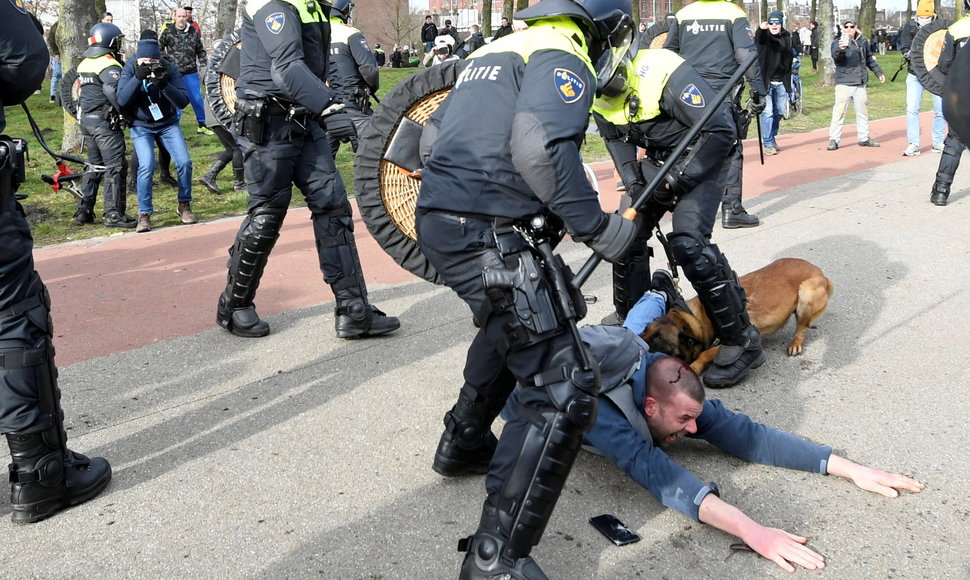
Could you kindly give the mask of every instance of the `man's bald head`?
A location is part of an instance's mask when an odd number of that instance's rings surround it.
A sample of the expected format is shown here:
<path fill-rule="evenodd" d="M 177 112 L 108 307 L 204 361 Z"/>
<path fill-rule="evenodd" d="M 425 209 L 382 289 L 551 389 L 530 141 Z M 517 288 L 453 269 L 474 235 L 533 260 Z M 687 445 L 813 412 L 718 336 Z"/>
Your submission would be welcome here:
<path fill-rule="evenodd" d="M 647 371 L 647 395 L 659 401 L 668 401 L 671 395 L 678 393 L 684 393 L 696 402 L 703 404 L 705 397 L 704 388 L 699 378 L 688 365 L 678 358 L 665 356 L 653 362 Z"/>

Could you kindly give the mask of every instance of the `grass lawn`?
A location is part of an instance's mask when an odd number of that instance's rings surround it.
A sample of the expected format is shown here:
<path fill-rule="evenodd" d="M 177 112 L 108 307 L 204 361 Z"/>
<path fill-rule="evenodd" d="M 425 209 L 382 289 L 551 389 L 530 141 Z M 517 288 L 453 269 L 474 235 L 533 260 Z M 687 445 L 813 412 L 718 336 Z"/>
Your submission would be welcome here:
<path fill-rule="evenodd" d="M 35 140 L 21 107 L 7 107 L 5 111 L 7 118 L 6 134 L 15 137 L 27 137 L 30 155 L 27 167 L 27 179 L 19 191 L 30 196 L 25 202 L 37 245 L 45 245 L 118 233 L 122 230 L 103 228 L 98 219 L 94 225 L 79 227 L 71 225 L 71 218 L 75 210 L 75 198 L 66 192 L 54 193 L 39 177 L 55 171 L 53 161 Z M 227 167 L 219 176 L 220 187 L 225 193 L 221 196 L 214 195 L 197 183 L 197 179 L 206 172 L 221 148 L 216 138 L 197 134 L 193 113 L 188 108 L 188 114 L 183 115 L 183 127 L 193 164 L 193 210 L 200 220 L 243 214 L 246 208 L 247 193 L 231 191 L 231 168 Z M 835 89 L 817 86 L 817 76 L 806 59 L 801 69 L 805 95 L 804 113 L 782 121 L 780 134 L 796 133 L 829 126 Z M 887 76 L 887 82 L 883 85 L 871 77 L 869 96 L 869 117 L 873 119 L 905 115 L 905 74 L 901 73 L 895 83 L 888 82 L 899 63 L 899 53 L 890 53 L 878 58 Z M 28 100 L 28 106 L 52 149 L 59 150 L 61 142 L 62 113 L 60 108 L 48 102 L 47 86 Z M 176 213 L 176 188 L 156 184 L 154 191 L 154 206 L 153 225 L 157 227 L 181 224 Z M 353 155 L 349 145 L 344 144 L 338 153 L 337 164 L 349 191 L 353 189 Z M 385 69 L 381 71 L 381 97 L 415 69 Z M 609 160 L 601 139 L 595 137 L 587 140 L 583 153 L 587 161 Z M 129 192 L 129 215 L 137 214 L 134 192 Z M 925 94 L 922 110 L 930 109 L 930 98 Z M 302 196 L 295 191 L 294 205 L 302 204 Z M 100 192 L 95 214 L 100 216 L 101 198 Z M 851 106 L 847 122 L 854 122 Z M 73 171 L 81 171 L 81 167 L 72 165 Z M 134 235 L 132 230 L 125 230 L 125 235 Z"/>

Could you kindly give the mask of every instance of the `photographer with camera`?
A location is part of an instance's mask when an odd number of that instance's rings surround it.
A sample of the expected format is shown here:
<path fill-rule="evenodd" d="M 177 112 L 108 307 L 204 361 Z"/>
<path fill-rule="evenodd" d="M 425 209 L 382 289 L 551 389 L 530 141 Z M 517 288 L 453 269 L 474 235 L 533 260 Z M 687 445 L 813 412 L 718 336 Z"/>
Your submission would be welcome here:
<path fill-rule="evenodd" d="M 32 255 L 33 241 L 22 207 L 15 197 L 16 189 L 25 180 L 24 165 L 26 142 L 0 134 L 0 433 L 5 434 L 11 455 L 10 469 L 12 521 L 16 523 L 32 523 L 46 518 L 65 508 L 91 499 L 105 489 L 111 478 L 111 467 L 104 458 L 89 458 L 68 449 L 54 359 L 49 295 L 34 267 Z M 39 25 L 18 3 L 8 2 L 0 4 L 0 133 L 6 125 L 2 107 L 21 104 L 41 85 L 50 58 Z"/>
<path fill-rule="evenodd" d="M 80 95 L 77 115 L 81 132 L 88 149 L 89 164 L 106 166 L 104 173 L 91 171 L 86 172 L 82 180 L 83 198 L 78 201 L 73 223 L 80 226 L 94 221 L 93 211 L 99 186 L 104 179 L 104 226 L 129 229 L 135 227 L 137 221 L 126 214 L 126 184 L 127 180 L 126 147 L 122 118 L 117 98 L 117 88 L 124 62 L 122 56 L 124 35 L 120 29 L 112 23 L 100 22 L 92 27 L 89 36 L 92 41 L 77 69 L 80 80 Z"/>
<path fill-rule="evenodd" d="M 137 175 L 139 212 L 137 232 L 146 232 L 152 230 L 151 217 L 154 211 L 152 200 L 152 179 L 155 164 L 154 147 L 155 136 L 159 137 L 175 162 L 178 178 L 178 205 L 177 212 L 183 224 L 193 224 L 197 221 L 191 209 L 192 164 L 179 123 L 178 111 L 188 103 L 188 96 L 176 64 L 162 60 L 158 42 L 153 30 L 142 31 L 135 57 L 124 66 L 118 86 L 118 103 L 126 108 L 131 116 L 131 137 L 140 162 Z"/>

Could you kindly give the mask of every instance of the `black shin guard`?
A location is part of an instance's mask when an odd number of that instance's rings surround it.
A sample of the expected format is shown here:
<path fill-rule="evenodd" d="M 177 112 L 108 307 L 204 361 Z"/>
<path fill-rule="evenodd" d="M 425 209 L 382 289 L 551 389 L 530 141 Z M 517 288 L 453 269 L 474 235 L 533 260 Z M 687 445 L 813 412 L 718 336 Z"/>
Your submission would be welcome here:
<path fill-rule="evenodd" d="M 336 298 L 335 313 L 335 331 L 339 338 L 353 339 L 381 335 L 399 328 L 400 324 L 396 317 L 388 316 L 370 304 L 353 232 L 353 223 L 348 205 L 337 210 L 331 214 L 314 214 L 312 220 L 320 267 L 325 280 L 331 287 Z"/>
<path fill-rule="evenodd" d="M 671 249 L 676 260 L 681 264 L 686 275 L 693 285 L 710 320 L 716 336 L 721 340 L 721 346 L 712 366 L 704 376 L 705 384 L 714 388 L 732 386 L 741 380 L 749 370 L 761 365 L 765 359 L 760 333 L 751 323 L 746 308 L 746 295 L 726 259 L 716 246 L 689 234 L 679 233 L 671 235 Z"/>
<path fill-rule="evenodd" d="M 552 356 L 547 366 L 550 370 L 535 377 L 535 388 L 544 388 L 553 407 L 542 410 L 528 408 L 522 411 L 527 423 L 513 434 L 518 453 L 499 492 L 486 501 L 479 529 L 471 541 L 463 544 L 469 551 L 462 568 L 462 578 L 484 578 L 499 572 L 518 578 L 545 578 L 538 566 L 528 557 L 534 546 L 538 544 L 560 496 L 574 461 L 581 447 L 583 435 L 595 421 L 599 377 L 597 369 L 582 370 L 574 345 L 570 344 Z"/>
<path fill-rule="evenodd" d="M 63 508 L 84 502 L 100 493 L 108 484 L 111 478 L 110 464 L 102 458 L 89 458 L 68 449 L 54 359 L 47 293 L 38 277 L 34 283 L 37 287 L 35 297 L 23 301 L 28 305 L 23 314 L 34 328 L 20 337 L 12 337 L 8 333 L 0 343 L 0 375 L 5 384 L 17 384 L 23 391 L 32 390 L 36 395 L 36 404 L 32 405 L 36 418 L 30 426 L 5 434 L 11 454 L 9 477 L 11 484 L 12 522 L 17 523 L 32 523 L 47 518 Z M 40 331 L 42 337 L 37 339 L 36 329 Z M 32 343 L 36 346 L 24 348 Z"/>
<path fill-rule="evenodd" d="M 432 467 L 435 472 L 448 477 L 487 473 L 490 461 L 497 445 L 497 439 L 491 431 L 491 426 L 503 407 L 509 395 L 516 387 L 516 380 L 507 367 L 503 365 L 496 376 L 485 385 L 480 387 L 467 383 L 462 387 L 458 401 L 451 410 L 446 413 L 444 419 L 445 428 L 440 438 Z"/>
<path fill-rule="evenodd" d="M 285 214 L 285 210 L 271 210 L 256 207 L 244 220 L 237 234 L 236 241 L 229 251 L 227 285 L 219 299 L 216 322 L 236 335 L 249 337 L 264 336 L 269 333 L 269 327 L 255 312 L 253 301 L 269 256 L 278 238 Z"/>

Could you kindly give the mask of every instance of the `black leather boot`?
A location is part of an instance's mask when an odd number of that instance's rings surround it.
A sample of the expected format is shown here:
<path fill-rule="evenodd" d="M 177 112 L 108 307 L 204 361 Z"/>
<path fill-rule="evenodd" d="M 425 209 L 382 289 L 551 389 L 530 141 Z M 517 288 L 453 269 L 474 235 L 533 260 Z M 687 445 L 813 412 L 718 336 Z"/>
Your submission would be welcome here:
<path fill-rule="evenodd" d="M 739 382 L 747 375 L 749 371 L 762 365 L 766 359 L 760 333 L 757 328 L 750 324 L 744 331 L 741 339 L 728 344 L 722 343 L 717 355 L 712 364 L 704 374 L 703 379 L 704 385 L 711 388 L 723 388 L 733 386 Z"/>
<path fill-rule="evenodd" d="M 503 363 L 498 373 L 485 385 L 476 385 L 465 383 L 453 408 L 445 414 L 444 421 L 445 428 L 440 438 L 432 467 L 434 471 L 444 476 L 449 477 L 487 473 L 498 442 L 491 430 L 491 425 L 498 416 L 516 385 L 516 379 Z"/>
<path fill-rule="evenodd" d="M 459 575 L 459 580 L 486 580 L 499 578 L 514 580 L 548 580 L 546 576 L 536 561 L 529 556 L 514 558 L 508 555 L 508 539 L 501 530 L 497 510 L 486 502 L 483 511 L 479 528 L 474 535 L 459 541 L 458 550 L 466 553 Z"/>
<path fill-rule="evenodd" d="M 270 326 L 257 315 L 253 300 L 269 256 L 279 236 L 279 232 L 285 216 L 285 211 L 256 208 L 244 220 L 239 230 L 234 244 L 229 251 L 227 282 L 225 289 L 219 298 L 217 308 L 217 324 L 239 337 L 256 338 L 266 336 L 270 331 Z"/>
<path fill-rule="evenodd" d="M 335 329 L 338 338 L 353 339 L 382 335 L 400 328 L 400 320 L 396 317 L 387 315 L 377 308 L 367 303 L 357 290 L 352 288 L 343 290 L 335 291 L 336 298 L 335 317 Z"/>
<path fill-rule="evenodd" d="M 242 191 L 246 190 L 246 183 L 244 175 L 244 171 L 241 167 L 240 169 L 233 168 L 233 191 Z"/>
<path fill-rule="evenodd" d="M 12 522 L 17 523 L 33 523 L 44 519 L 67 507 L 82 503 L 94 497 L 104 490 L 110 481 L 112 473 L 109 463 L 101 457 L 90 458 L 72 451 L 59 442 L 56 431 L 58 426 L 45 431 L 26 433 L 6 433 L 12 461 L 9 467 L 11 487 Z"/>
<path fill-rule="evenodd" d="M 948 197 L 950 193 L 950 184 L 936 181 L 933 186 L 930 200 L 934 205 L 941 206 L 946 206 L 948 201 Z"/>
<path fill-rule="evenodd" d="M 219 173 L 228 163 L 217 159 L 212 165 L 206 174 L 205 174 L 199 179 L 200 183 L 206 187 L 211 192 L 217 195 L 221 195 L 223 193 L 219 188 L 216 179 Z"/>
<path fill-rule="evenodd" d="M 740 202 L 734 202 L 730 204 L 722 204 L 722 227 L 729 229 L 755 227 L 759 225 L 760 221 L 758 217 L 747 212 Z"/>

